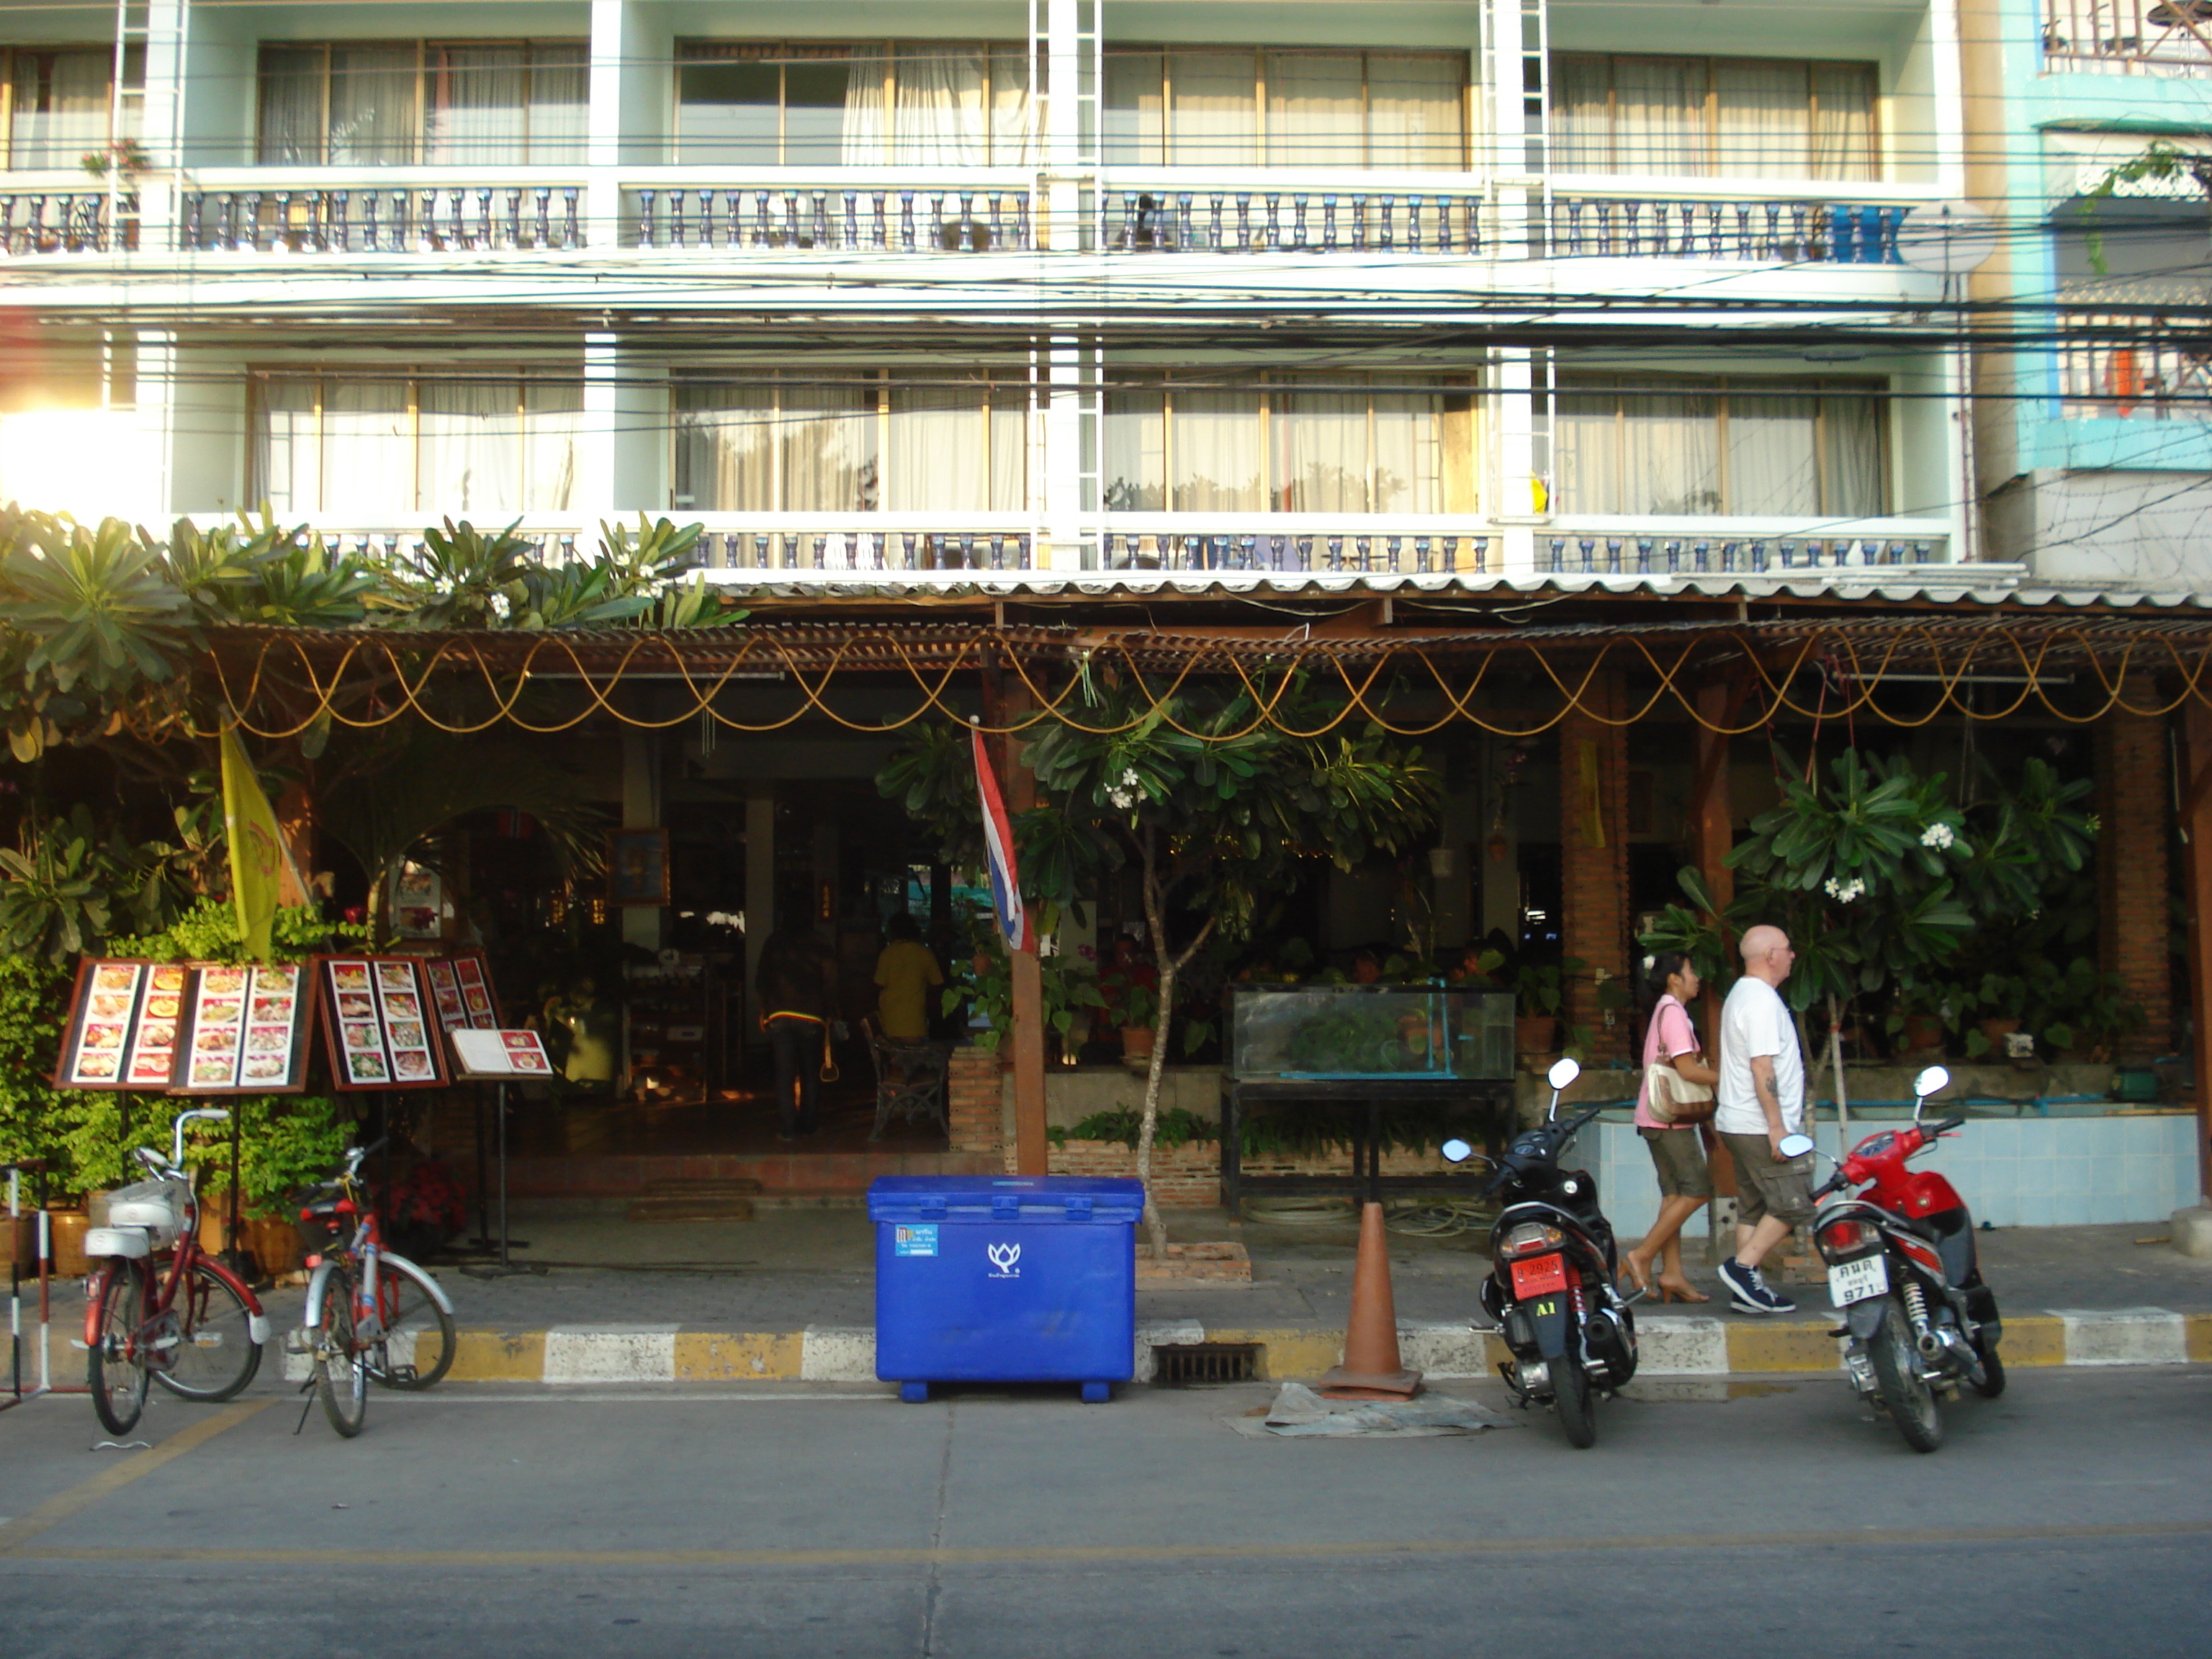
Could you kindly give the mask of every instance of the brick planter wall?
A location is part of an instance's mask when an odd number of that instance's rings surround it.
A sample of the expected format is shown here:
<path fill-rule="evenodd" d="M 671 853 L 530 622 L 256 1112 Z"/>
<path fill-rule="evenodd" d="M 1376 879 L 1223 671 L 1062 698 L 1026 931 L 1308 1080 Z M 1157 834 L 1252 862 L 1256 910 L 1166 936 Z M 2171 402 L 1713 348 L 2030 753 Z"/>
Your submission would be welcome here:
<path fill-rule="evenodd" d="M 1154 1147 L 1152 1196 L 1163 1207 L 1218 1206 L 1220 1202 L 1218 1144 L 1193 1141 L 1173 1148 Z M 1119 1142 L 1071 1139 L 1050 1151 L 1050 1172 L 1055 1175 L 1132 1178 L 1135 1173 L 1134 1150 Z M 1344 1174 L 1350 1167 L 1349 1150 L 1339 1147 L 1327 1153 L 1290 1156 L 1266 1155 L 1243 1159 L 1241 1168 L 1246 1176 Z M 1381 1172 L 1386 1176 L 1444 1175 L 1451 1169 L 1435 1151 L 1394 1151 L 1383 1155 Z"/>
<path fill-rule="evenodd" d="M 1006 1145 L 999 1054 L 965 1044 L 952 1050 L 946 1084 L 950 1152 L 995 1156 L 1012 1152 Z"/>
<path fill-rule="evenodd" d="M 2124 1040 L 2125 1057 L 2137 1060 L 2167 1053 L 2171 1042 L 2171 991 L 2167 895 L 2169 825 L 2166 726 L 2162 719 L 2114 711 L 2096 725 L 2096 803 L 2101 827 L 2094 854 L 2100 911 L 2100 963 L 2118 975 L 2148 1016 L 2148 1024 Z M 2147 677 L 2130 677 L 2123 694 L 2138 706 L 2158 702 L 2157 686 Z"/>
<path fill-rule="evenodd" d="M 1628 1054 L 1631 1021 L 1619 1014 L 1609 1028 L 1597 1006 L 1596 971 L 1619 979 L 1628 971 L 1628 900 L 1626 796 L 1627 763 L 1626 728 L 1605 723 L 1578 709 L 1569 714 L 1559 725 L 1563 895 L 1562 934 L 1565 957 L 1580 958 L 1588 965 L 1566 987 L 1566 1018 L 1592 1033 L 1587 1060 L 1600 1063 Z M 1609 671 L 1593 679 L 1584 698 L 1611 714 L 1622 702 L 1620 676 Z"/>

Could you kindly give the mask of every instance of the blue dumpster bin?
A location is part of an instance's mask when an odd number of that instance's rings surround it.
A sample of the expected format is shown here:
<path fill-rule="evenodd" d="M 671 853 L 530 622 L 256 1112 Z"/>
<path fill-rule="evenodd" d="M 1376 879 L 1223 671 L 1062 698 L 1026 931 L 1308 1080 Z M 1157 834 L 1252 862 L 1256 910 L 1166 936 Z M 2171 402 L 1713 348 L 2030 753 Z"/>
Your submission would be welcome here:
<path fill-rule="evenodd" d="M 1133 1376 L 1134 1230 L 1143 1210 L 1143 1185 L 1135 1180 L 1082 1177 L 884 1176 L 868 1189 L 869 1215 L 877 1226 L 877 1375 L 900 1383 L 902 1401 L 924 1402 L 932 1382 L 1073 1382 L 1087 1403 L 1104 1402 L 1111 1384 Z"/>

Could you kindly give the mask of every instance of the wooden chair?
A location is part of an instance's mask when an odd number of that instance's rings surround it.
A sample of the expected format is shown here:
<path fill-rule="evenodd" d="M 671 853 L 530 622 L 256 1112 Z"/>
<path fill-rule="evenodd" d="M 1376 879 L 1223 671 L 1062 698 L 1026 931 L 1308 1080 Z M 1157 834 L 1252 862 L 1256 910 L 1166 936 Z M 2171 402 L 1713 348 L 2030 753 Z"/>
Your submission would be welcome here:
<path fill-rule="evenodd" d="M 902 1042 L 886 1039 L 872 1017 L 861 1021 L 876 1074 L 877 1090 L 875 1121 L 869 1139 L 880 1139 L 895 1116 L 911 1121 L 925 1121 L 949 1133 L 945 1091 L 951 1045 L 935 1042 Z"/>

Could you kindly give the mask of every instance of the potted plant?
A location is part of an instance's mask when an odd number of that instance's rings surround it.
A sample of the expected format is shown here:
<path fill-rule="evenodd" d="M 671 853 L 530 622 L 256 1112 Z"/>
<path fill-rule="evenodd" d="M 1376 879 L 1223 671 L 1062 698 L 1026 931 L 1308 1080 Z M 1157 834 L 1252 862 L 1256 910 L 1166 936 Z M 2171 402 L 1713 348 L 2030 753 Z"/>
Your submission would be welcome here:
<path fill-rule="evenodd" d="M 2040 1042 L 2062 1062 L 2092 1059 L 2101 1048 L 2141 1026 L 2146 1018 L 2140 1006 L 2126 994 L 2124 984 L 2117 975 L 2101 970 L 2092 958 L 2077 956 L 2062 969 L 2046 962 L 2035 964 L 2029 975 L 2034 1028 Z"/>
<path fill-rule="evenodd" d="M 433 1158 L 419 1158 L 393 1179 L 389 1191 L 380 1199 L 380 1216 L 396 1249 L 404 1255 L 418 1258 L 433 1254 L 466 1224 L 466 1195 L 460 1184 L 443 1164 Z"/>
<path fill-rule="evenodd" d="M 1579 958 L 1568 958 L 1557 964 L 1522 964 L 1513 975 L 1513 988 L 1516 997 L 1516 1050 L 1523 1056 L 1547 1056 L 1559 1052 L 1559 1032 L 1566 1004 L 1566 988 L 1569 977 L 1585 965 Z"/>
<path fill-rule="evenodd" d="M 1115 1003 L 1115 1012 L 1123 1023 L 1120 1030 L 1125 1060 L 1149 1060 L 1154 1049 L 1159 1007 L 1158 993 L 1152 986 L 1133 979 L 1119 988 Z"/>
<path fill-rule="evenodd" d="M 1966 1000 L 1961 987 L 1914 976 L 1900 979 L 1884 1025 L 1901 1059 L 1913 1060 L 1934 1058 L 1942 1051 L 1948 1022 Z"/>
<path fill-rule="evenodd" d="M 2020 1030 L 2030 1003 L 2030 986 L 2025 975 L 1991 972 L 1985 973 L 1972 996 L 1972 1007 L 1982 1012 L 1973 1028 L 1964 1034 L 1968 1057 L 1978 1060 L 1993 1054 L 2002 1057 L 2008 1036 Z"/>

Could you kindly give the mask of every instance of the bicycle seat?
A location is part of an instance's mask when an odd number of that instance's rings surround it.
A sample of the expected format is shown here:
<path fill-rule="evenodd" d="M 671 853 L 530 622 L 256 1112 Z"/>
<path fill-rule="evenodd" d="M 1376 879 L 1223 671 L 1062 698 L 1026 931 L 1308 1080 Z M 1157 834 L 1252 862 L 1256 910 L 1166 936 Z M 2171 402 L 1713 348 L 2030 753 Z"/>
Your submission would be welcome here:
<path fill-rule="evenodd" d="M 151 1253 L 152 1244 L 147 1228 L 133 1226 L 89 1228 L 84 1235 L 82 1250 L 88 1257 L 123 1257 L 136 1260 L 147 1258 Z"/>

